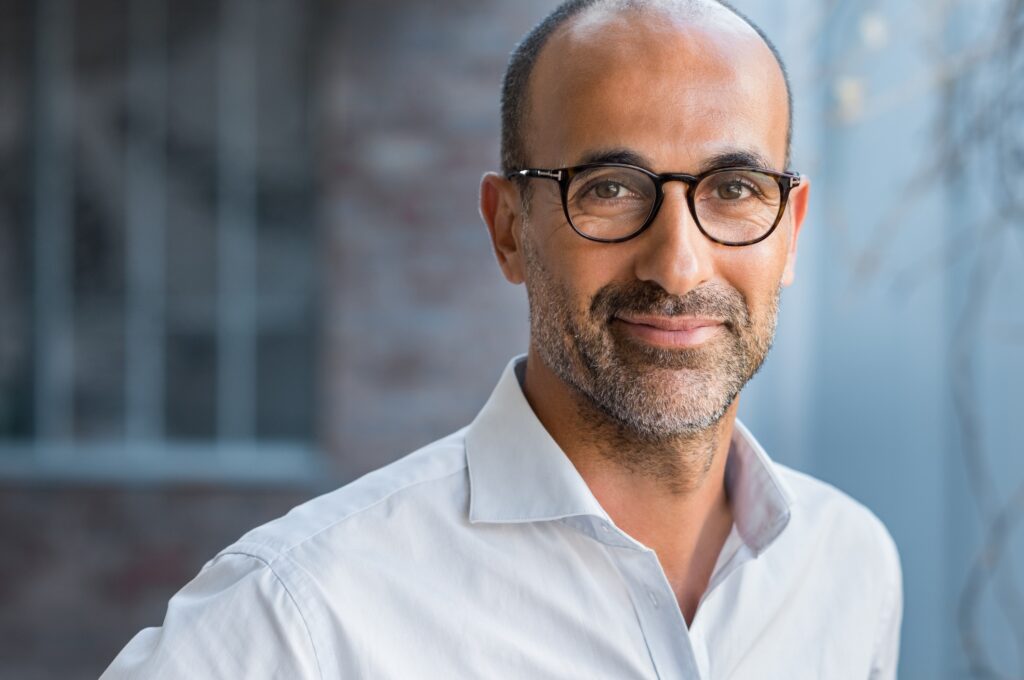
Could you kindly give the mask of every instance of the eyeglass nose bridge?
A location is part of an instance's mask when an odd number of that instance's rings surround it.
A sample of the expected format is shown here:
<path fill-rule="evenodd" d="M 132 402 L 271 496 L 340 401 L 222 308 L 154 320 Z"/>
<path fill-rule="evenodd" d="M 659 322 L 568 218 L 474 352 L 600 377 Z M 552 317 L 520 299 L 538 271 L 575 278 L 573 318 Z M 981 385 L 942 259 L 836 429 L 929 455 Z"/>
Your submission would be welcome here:
<path fill-rule="evenodd" d="M 701 178 L 693 175 L 682 173 L 664 173 L 656 176 L 656 180 L 659 185 L 662 185 L 668 182 L 677 181 L 684 183 L 691 189 L 695 187 L 700 182 Z"/>
<path fill-rule="evenodd" d="M 665 196 L 664 185 L 670 182 L 677 181 L 686 184 L 685 201 L 692 220 L 700 232 L 708 238 L 712 238 L 704 229 L 697 216 L 694 200 L 694 192 L 702 178 L 693 175 L 682 173 L 665 173 L 651 176 L 656 188 L 656 192 L 654 204 L 644 226 L 637 233 L 644 231 L 652 225 L 659 215 Z"/>

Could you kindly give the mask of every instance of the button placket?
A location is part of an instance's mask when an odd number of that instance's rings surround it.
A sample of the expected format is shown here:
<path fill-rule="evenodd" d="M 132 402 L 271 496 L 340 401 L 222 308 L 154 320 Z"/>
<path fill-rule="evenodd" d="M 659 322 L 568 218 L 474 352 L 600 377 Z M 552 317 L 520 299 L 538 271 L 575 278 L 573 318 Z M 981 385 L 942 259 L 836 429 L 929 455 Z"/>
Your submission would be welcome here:
<path fill-rule="evenodd" d="M 655 553 L 649 549 L 628 553 L 628 566 L 623 572 L 630 583 L 636 614 L 649 650 L 656 675 L 663 680 L 694 680 L 702 676 L 689 641 L 689 634 L 664 575 Z"/>

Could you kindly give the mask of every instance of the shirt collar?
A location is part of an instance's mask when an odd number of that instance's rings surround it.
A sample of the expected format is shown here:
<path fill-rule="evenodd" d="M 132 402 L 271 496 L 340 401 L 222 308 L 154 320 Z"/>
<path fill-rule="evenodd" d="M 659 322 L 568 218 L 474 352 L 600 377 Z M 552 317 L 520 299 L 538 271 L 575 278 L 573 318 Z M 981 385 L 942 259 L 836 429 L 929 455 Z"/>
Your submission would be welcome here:
<path fill-rule="evenodd" d="M 519 355 L 509 362 L 491 396 L 468 429 L 465 441 L 470 484 L 470 504 L 469 517 L 471 522 L 523 522 L 548 520 L 580 515 L 595 515 L 606 518 L 606 514 L 574 466 L 537 418 L 522 391 L 521 385 L 526 367 L 525 355 Z"/>
<path fill-rule="evenodd" d="M 725 471 L 725 484 L 737 531 L 756 556 L 769 546 L 788 524 L 794 502 L 792 492 L 776 471 L 774 463 L 746 427 L 737 419 L 734 423 L 733 434 Z"/>
<path fill-rule="evenodd" d="M 509 362 L 491 396 L 467 430 L 465 440 L 470 489 L 470 522 L 514 523 L 549 520 L 582 515 L 609 518 L 574 466 L 537 418 L 522 392 L 521 386 L 526 366 L 525 355 L 519 355 Z M 725 473 L 725 483 L 738 533 L 755 554 L 760 554 L 781 532 L 788 522 L 793 501 L 791 492 L 773 468 L 774 464 L 742 423 L 736 421 Z"/>

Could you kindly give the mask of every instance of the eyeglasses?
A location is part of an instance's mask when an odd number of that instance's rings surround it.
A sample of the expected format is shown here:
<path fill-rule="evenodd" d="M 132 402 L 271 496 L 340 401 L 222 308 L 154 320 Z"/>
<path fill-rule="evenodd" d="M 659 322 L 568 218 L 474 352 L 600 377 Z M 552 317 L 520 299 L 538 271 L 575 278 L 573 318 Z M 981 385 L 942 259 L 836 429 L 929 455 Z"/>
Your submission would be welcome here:
<path fill-rule="evenodd" d="M 619 163 L 593 163 L 558 169 L 522 169 L 508 173 L 507 178 L 543 178 L 558 181 L 564 213 L 571 227 L 582 237 L 598 242 L 617 243 L 636 237 L 653 223 L 664 200 L 664 183 L 679 180 L 687 185 L 686 200 L 691 214 L 699 230 L 712 241 L 726 246 L 742 246 L 755 244 L 767 238 L 781 221 L 791 189 L 800 185 L 802 178 L 798 173 L 787 173 L 744 167 L 715 169 L 698 175 L 675 173 L 655 173 L 641 167 Z"/>

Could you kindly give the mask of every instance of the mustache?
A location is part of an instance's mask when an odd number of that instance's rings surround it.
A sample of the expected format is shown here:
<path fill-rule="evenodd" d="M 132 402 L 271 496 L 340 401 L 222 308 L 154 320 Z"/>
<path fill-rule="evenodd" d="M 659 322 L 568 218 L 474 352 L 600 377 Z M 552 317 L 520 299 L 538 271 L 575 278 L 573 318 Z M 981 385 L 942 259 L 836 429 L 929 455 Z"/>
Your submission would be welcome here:
<path fill-rule="evenodd" d="M 656 284 L 648 281 L 636 281 L 627 283 L 610 283 L 602 287 L 594 296 L 589 312 L 594 318 L 607 322 L 622 312 L 647 315 L 709 317 L 723 320 L 727 328 L 734 332 L 749 325 L 750 320 L 745 298 L 737 290 L 717 284 L 705 284 L 689 291 L 683 296 L 672 295 Z"/>

